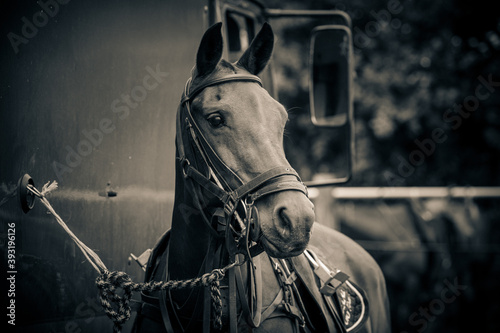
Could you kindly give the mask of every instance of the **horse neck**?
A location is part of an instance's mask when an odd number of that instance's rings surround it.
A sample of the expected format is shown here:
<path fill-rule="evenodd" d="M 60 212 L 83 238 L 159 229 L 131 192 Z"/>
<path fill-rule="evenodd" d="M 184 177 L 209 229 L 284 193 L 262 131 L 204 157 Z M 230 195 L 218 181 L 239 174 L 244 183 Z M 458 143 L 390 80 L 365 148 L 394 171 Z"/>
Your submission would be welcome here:
<path fill-rule="evenodd" d="M 213 239 L 207 225 L 203 222 L 203 218 L 194 201 L 192 193 L 187 188 L 180 163 L 176 162 L 176 178 L 175 197 L 171 229 L 169 250 L 168 257 L 168 271 L 170 280 L 187 280 L 199 276 L 206 271 L 205 261 L 215 257 L 215 253 L 211 253 L 209 248 Z M 183 309 L 186 312 L 195 311 L 200 295 L 198 292 L 182 291 L 175 291 L 170 295 L 180 304 L 184 304 Z M 248 270 L 246 265 L 240 266 L 242 279 L 242 285 L 246 286 L 248 282 Z M 201 318 L 201 313 L 195 315 Z"/>
<path fill-rule="evenodd" d="M 188 279 L 197 276 L 200 272 L 209 246 L 210 238 L 210 232 L 204 222 L 201 213 L 194 202 L 192 193 L 187 188 L 181 167 L 176 162 L 176 175 L 175 198 L 172 218 L 170 248 L 169 251 L 169 272 L 171 279 Z"/>

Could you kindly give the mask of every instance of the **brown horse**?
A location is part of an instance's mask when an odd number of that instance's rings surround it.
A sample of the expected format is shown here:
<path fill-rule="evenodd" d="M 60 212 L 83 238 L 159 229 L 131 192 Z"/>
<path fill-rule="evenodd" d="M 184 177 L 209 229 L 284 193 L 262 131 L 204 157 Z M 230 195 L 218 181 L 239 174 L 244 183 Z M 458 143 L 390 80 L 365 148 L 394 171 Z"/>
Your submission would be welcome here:
<path fill-rule="evenodd" d="M 223 49 L 220 23 L 209 28 L 203 37 L 197 54 L 196 65 L 186 86 L 177 115 L 177 137 L 176 190 L 172 227 L 158 242 L 148 264 L 145 280 L 188 280 L 224 266 L 220 287 L 222 306 L 219 316 L 211 311 L 211 294 L 208 288 L 200 287 L 142 295 L 143 303 L 136 320 L 135 329 L 139 332 L 207 332 L 211 331 L 246 332 L 389 332 L 388 304 L 384 279 L 378 265 L 362 248 L 343 235 L 315 222 L 314 207 L 307 196 L 307 190 L 287 161 L 283 148 L 283 134 L 287 118 L 286 109 L 266 92 L 257 76 L 267 64 L 271 56 L 274 36 L 270 26 L 265 24 L 248 49 L 235 64 L 221 59 Z"/>

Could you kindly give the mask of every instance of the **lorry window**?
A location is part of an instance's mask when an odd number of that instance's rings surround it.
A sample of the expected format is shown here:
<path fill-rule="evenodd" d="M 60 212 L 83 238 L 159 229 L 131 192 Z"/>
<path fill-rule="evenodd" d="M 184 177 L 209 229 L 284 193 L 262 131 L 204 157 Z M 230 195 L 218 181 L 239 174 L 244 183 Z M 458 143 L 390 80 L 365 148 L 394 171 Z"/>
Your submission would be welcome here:
<path fill-rule="evenodd" d="M 225 17 L 227 30 L 228 52 L 228 60 L 232 62 L 238 60 L 241 55 L 247 48 L 255 36 L 255 23 L 254 18 L 239 12 L 237 12 L 230 10 L 226 10 Z"/>
<path fill-rule="evenodd" d="M 251 43 L 257 32 L 261 29 L 264 19 L 259 6 L 248 6 L 247 2 L 245 7 L 240 7 L 233 4 L 223 4 L 221 9 L 225 32 L 225 59 L 231 62 L 236 62 Z M 273 97 L 276 97 L 271 64 L 269 64 L 259 76 L 262 80 L 264 86 Z"/>

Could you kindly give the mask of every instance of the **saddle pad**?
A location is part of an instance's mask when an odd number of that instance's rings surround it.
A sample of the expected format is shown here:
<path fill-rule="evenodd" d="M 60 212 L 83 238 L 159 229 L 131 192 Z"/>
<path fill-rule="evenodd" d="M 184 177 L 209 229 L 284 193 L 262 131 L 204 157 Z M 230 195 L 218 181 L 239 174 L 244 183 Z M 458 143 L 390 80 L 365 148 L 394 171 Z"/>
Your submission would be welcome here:
<path fill-rule="evenodd" d="M 356 332 L 361 328 L 368 318 L 369 311 L 367 299 L 363 290 L 350 281 L 347 281 L 338 287 L 334 293 L 340 308 L 340 313 L 347 332 Z"/>
<path fill-rule="evenodd" d="M 343 326 L 340 332 L 358 332 L 364 325 L 368 318 L 369 312 L 369 307 L 368 300 L 363 290 L 353 282 L 349 280 L 349 276 L 339 270 L 333 270 L 328 267 L 315 255 L 313 262 L 303 254 L 298 257 L 294 258 L 295 268 L 298 275 L 301 276 L 302 280 L 312 292 L 312 295 L 319 304 L 324 304 L 324 308 L 329 308 L 325 314 L 330 313 L 332 317 L 337 317 L 333 321 Z M 312 272 L 315 278 L 311 279 Z M 309 248 L 309 253 L 313 253 Z"/>

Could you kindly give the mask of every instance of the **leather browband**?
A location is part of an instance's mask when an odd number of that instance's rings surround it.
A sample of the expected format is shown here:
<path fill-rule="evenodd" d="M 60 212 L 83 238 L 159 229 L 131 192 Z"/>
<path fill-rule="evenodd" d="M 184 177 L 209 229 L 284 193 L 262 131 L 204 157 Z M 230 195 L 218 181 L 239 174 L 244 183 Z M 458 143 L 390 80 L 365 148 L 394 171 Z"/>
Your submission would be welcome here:
<path fill-rule="evenodd" d="M 223 83 L 237 81 L 255 82 L 262 86 L 263 86 L 261 79 L 259 77 L 252 75 L 235 74 L 231 74 L 223 77 L 214 78 L 204 81 L 194 89 L 190 93 L 191 84 L 192 80 L 191 78 L 187 81 L 185 89 L 184 94 L 181 101 L 182 104 L 193 99 L 198 94 L 207 87 L 217 85 Z"/>

